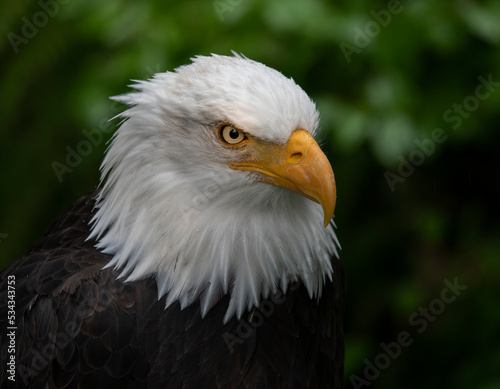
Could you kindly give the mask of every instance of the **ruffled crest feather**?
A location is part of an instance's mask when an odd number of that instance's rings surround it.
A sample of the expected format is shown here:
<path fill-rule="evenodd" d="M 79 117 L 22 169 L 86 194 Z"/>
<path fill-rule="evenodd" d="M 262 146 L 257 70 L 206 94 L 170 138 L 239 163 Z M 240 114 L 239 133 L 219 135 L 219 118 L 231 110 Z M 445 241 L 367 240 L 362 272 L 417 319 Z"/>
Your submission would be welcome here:
<path fill-rule="evenodd" d="M 295 129 L 302 128 L 314 135 L 319 120 L 314 104 L 300 87 L 277 71 L 243 57 L 196 57 L 193 64 L 180 67 L 175 71 L 155 75 L 150 81 L 138 81 L 134 86 L 137 91 L 115 98 L 131 107 L 118 116 L 124 120 L 114 136 L 102 165 L 102 189 L 97 200 L 97 211 L 92 221 L 92 237 L 98 238 L 98 248 L 114 256 L 107 266 L 121 269 L 121 276 L 131 281 L 147 277 L 156 277 L 159 297 L 166 295 L 167 306 L 178 300 L 183 308 L 199 299 L 203 316 L 221 295 L 231 293 L 231 299 L 225 320 L 259 304 L 260 299 L 296 280 L 301 280 L 312 296 L 320 296 L 325 277 L 332 277 L 331 255 L 337 255 L 336 239 L 332 224 L 325 229 L 322 224 L 322 206 L 286 189 L 258 182 L 250 173 L 232 170 L 226 165 L 235 155 L 220 145 L 213 133 L 214 125 L 225 121 L 236 124 L 253 136 L 283 144 Z"/>

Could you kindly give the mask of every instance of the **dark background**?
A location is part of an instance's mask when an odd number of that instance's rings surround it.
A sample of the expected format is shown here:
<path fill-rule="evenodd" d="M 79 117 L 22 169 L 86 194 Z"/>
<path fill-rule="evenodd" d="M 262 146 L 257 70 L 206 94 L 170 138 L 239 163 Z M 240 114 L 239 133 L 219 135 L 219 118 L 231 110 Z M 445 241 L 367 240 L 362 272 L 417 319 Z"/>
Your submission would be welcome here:
<path fill-rule="evenodd" d="M 24 253 L 71 203 L 99 183 L 99 164 L 117 122 L 106 122 L 122 109 L 107 98 L 125 92 L 130 79 L 143 79 L 186 63 L 196 54 L 231 54 L 231 48 L 293 77 L 317 103 L 322 119 L 323 144 L 336 174 L 338 193 L 336 221 L 348 278 L 348 296 L 346 317 L 346 386 L 380 388 L 500 388 L 500 242 L 499 209 L 500 5 L 499 1 L 386 1 L 254 0 L 178 1 L 63 0 L 2 2 L 0 6 L 0 269 Z M 481 78 L 495 81 L 476 95 Z M 431 139 L 436 127 L 443 130 L 438 143 Z M 448 282 L 468 287 L 446 292 Z M 406 336 L 405 345 L 396 347 L 393 343 Z M 391 344 L 389 357 L 380 343 Z M 54 167 L 69 166 L 57 176 Z M 95 144 L 86 141 L 90 132 Z M 425 155 L 417 144 L 425 145 Z"/>

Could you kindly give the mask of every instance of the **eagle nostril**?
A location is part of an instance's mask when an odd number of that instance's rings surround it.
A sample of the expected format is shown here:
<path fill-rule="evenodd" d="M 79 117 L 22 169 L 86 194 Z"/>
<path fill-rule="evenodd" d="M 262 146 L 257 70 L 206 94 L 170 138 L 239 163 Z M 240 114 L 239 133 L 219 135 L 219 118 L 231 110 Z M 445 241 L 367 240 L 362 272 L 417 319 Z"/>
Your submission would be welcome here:
<path fill-rule="evenodd" d="M 303 153 L 301 152 L 298 152 L 291 154 L 290 159 L 291 162 L 297 162 L 303 158 Z"/>

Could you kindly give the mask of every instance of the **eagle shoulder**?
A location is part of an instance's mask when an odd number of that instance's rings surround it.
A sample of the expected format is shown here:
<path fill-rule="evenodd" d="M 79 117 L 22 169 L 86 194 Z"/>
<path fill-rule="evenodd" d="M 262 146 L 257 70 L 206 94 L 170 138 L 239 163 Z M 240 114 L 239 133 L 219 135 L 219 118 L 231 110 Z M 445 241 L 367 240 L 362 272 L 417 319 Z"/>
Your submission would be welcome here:
<path fill-rule="evenodd" d="M 78 201 L 58 219 L 45 235 L 28 253 L 2 272 L 0 279 L 0 301 L 7 301 L 7 277 L 15 276 L 16 298 L 16 351 L 17 381 L 20 387 L 43 387 L 47 384 L 54 388 L 64 387 L 72 382 L 84 383 L 86 387 L 94 386 L 100 387 L 106 383 L 111 387 L 130 381 L 145 382 L 148 377 L 149 363 L 144 345 L 157 337 L 158 306 L 156 283 L 150 279 L 128 284 L 118 278 L 118 273 L 112 269 L 102 269 L 111 257 L 94 249 L 95 241 L 86 240 L 89 234 L 88 220 L 92 212 L 94 191 Z M 7 328 L 7 312 L 2 312 L 0 319 L 0 328 Z M 6 339 L 2 339 L 1 360 L 7 359 Z M 0 385 L 8 383 L 5 369 L 0 369 Z"/>

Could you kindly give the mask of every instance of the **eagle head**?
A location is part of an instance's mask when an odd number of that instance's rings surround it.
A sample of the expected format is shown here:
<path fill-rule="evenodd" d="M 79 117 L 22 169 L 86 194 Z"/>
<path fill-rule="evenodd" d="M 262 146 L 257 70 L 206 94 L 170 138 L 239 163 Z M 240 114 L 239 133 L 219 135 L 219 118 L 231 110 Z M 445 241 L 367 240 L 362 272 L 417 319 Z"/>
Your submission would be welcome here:
<path fill-rule="evenodd" d="M 332 278 L 331 256 L 336 254 L 337 242 L 331 221 L 335 207 L 336 191 L 332 168 L 315 140 L 319 116 L 314 103 L 293 80 L 262 64 L 238 55 L 232 56 L 196 56 L 191 64 L 179 67 L 175 71 L 157 74 L 149 81 L 138 81 L 133 92 L 114 98 L 130 107 L 118 116 L 122 119 L 101 167 L 102 180 L 92 224 L 92 237 L 97 239 L 99 249 L 113 257 L 107 266 L 118 268 L 127 281 L 156 276 L 159 297 L 166 295 L 167 306 L 178 300 L 183 308 L 199 299 L 202 316 L 224 294 L 232 295 L 225 320 L 259 304 L 260 300 L 295 281 L 303 282 L 311 297 L 319 297 L 326 277 Z"/>

